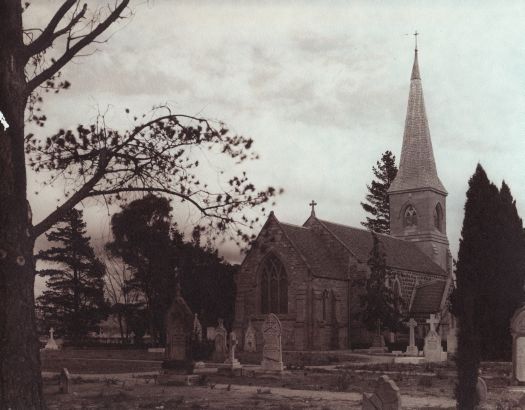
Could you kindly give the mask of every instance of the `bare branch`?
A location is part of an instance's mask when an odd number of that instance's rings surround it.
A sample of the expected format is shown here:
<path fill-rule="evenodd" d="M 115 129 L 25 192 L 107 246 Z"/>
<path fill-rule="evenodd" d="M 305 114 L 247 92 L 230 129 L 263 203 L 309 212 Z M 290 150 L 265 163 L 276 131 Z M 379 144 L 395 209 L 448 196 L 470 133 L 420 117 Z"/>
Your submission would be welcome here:
<path fill-rule="evenodd" d="M 103 178 L 107 164 L 108 164 L 110 159 L 108 156 L 106 151 L 101 151 L 99 158 L 99 162 L 97 170 L 93 176 L 77 191 L 66 201 L 39 223 L 33 227 L 32 234 L 34 238 L 36 238 L 45 232 L 61 219 L 64 213 L 72 209 L 75 205 L 88 196 L 89 193 L 96 184 Z"/>
<path fill-rule="evenodd" d="M 55 33 L 56 28 L 65 15 L 78 0 L 66 0 L 58 10 L 38 38 L 37 38 L 31 43 L 26 46 L 27 58 L 42 51 L 51 46 L 55 38 L 58 37 Z M 84 4 L 82 15 L 84 14 L 87 6 L 88 5 Z M 71 25 L 71 22 L 68 27 Z"/>
<path fill-rule="evenodd" d="M 129 0 L 122 0 L 118 5 L 109 15 L 106 19 L 95 27 L 89 33 L 67 49 L 61 57 L 48 67 L 29 81 L 26 86 L 26 95 L 28 95 L 42 83 L 51 78 L 77 54 L 81 50 L 85 47 L 90 44 L 114 22 L 120 17 L 122 13 L 129 4 Z"/>

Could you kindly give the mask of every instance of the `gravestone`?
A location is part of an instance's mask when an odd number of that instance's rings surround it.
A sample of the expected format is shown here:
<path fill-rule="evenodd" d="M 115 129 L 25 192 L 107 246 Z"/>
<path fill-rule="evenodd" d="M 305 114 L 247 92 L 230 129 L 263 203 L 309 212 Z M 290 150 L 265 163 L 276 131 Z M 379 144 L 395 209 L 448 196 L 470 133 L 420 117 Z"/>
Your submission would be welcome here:
<path fill-rule="evenodd" d="M 369 351 L 372 353 L 380 353 L 387 352 L 388 350 L 386 346 L 385 340 L 383 334 L 382 336 L 381 327 L 381 323 L 382 322 L 378 321 L 377 326 L 377 333 L 373 336 L 371 349 L 370 347 Z"/>
<path fill-rule="evenodd" d="M 193 330 L 192 334 L 193 340 L 197 341 L 198 343 L 202 342 L 202 326 L 198 318 L 198 316 L 195 312 L 193 324 Z"/>
<path fill-rule="evenodd" d="M 68 394 L 70 393 L 71 377 L 69 372 L 67 368 L 63 368 L 59 376 L 59 393 Z"/>
<path fill-rule="evenodd" d="M 228 350 L 227 347 L 227 332 L 223 324 L 223 319 L 218 319 L 218 325 L 215 331 L 214 347 L 213 360 L 217 362 L 222 362 L 226 359 Z"/>
<path fill-rule="evenodd" d="M 244 342 L 244 351 L 249 352 L 256 352 L 256 337 L 255 330 L 253 327 L 250 319 L 248 323 L 248 325 L 247 329 L 245 333 Z"/>
<path fill-rule="evenodd" d="M 261 366 L 264 371 L 273 371 L 282 372 L 284 369 L 282 358 L 282 326 L 276 314 L 270 313 L 267 317 L 262 326 L 263 342 L 263 356 Z"/>
<path fill-rule="evenodd" d="M 450 320 L 450 324 L 449 329 L 447 335 L 447 353 L 453 355 L 457 354 L 457 347 L 458 343 L 457 338 L 457 331 L 456 322 L 455 318 L 451 315 Z"/>
<path fill-rule="evenodd" d="M 511 380 L 512 384 L 516 384 L 521 385 L 525 384 L 525 305 L 515 312 L 511 320 L 511 333 L 513 338 L 512 369 L 512 376 Z"/>
<path fill-rule="evenodd" d="M 406 355 L 411 356 L 418 356 L 419 352 L 418 348 L 415 344 L 415 332 L 414 330 L 416 326 L 417 328 L 417 323 L 412 317 L 406 324 L 409 328 L 409 345 L 406 350 Z"/>
<path fill-rule="evenodd" d="M 178 285 L 176 291 L 176 295 L 170 307 L 167 312 L 165 321 L 166 335 L 166 344 L 164 358 L 162 365 L 162 371 L 158 379 L 160 384 L 190 384 L 199 377 L 193 374 L 193 365 L 191 353 L 191 340 L 193 328 L 193 322 L 194 316 L 181 294 L 180 285 Z"/>
<path fill-rule="evenodd" d="M 487 397 L 488 391 L 486 383 L 484 379 L 480 377 L 478 377 L 476 388 L 477 395 L 479 400 L 479 404 L 481 404 L 487 400 Z"/>
<path fill-rule="evenodd" d="M 431 314 L 429 319 L 425 321 L 430 324 L 430 329 L 425 338 L 424 349 L 424 353 L 425 359 L 429 362 L 440 362 L 446 360 L 446 352 L 444 352 L 441 343 L 441 339 L 440 335 L 436 332 L 435 325 L 441 321 L 433 314 Z"/>
<path fill-rule="evenodd" d="M 364 393 L 362 401 L 362 410 L 399 410 L 402 408 L 401 403 L 401 395 L 398 387 L 393 380 L 390 379 L 387 375 L 383 375 L 377 381 L 374 393 Z"/>
<path fill-rule="evenodd" d="M 49 331 L 50 335 L 48 340 L 44 348 L 46 350 L 58 350 L 58 346 L 54 338 L 54 329 L 52 326 Z"/>
<path fill-rule="evenodd" d="M 212 326 L 208 326 L 206 329 L 206 336 L 207 340 L 212 341 L 214 341 L 216 333 L 215 334 L 216 328 Z"/>

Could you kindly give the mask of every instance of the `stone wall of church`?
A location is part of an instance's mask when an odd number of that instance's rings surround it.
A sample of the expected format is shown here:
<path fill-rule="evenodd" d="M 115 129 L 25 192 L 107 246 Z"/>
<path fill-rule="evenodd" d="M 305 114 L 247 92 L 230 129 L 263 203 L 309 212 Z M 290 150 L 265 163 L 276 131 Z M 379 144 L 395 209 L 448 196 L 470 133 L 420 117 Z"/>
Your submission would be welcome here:
<path fill-rule="evenodd" d="M 277 221 L 271 217 L 261 233 L 240 268 L 235 278 L 237 289 L 235 319 L 233 327 L 242 339 L 250 318 L 257 335 L 258 350 L 262 349 L 262 336 L 260 329 L 266 316 L 261 313 L 261 304 L 259 275 L 261 265 L 269 254 L 275 255 L 283 264 L 286 270 L 288 286 L 288 313 L 277 315 L 283 327 L 283 348 L 287 350 L 302 350 L 307 349 L 307 336 L 306 332 L 308 304 L 307 291 L 310 274 L 307 266 L 301 256 L 287 239 Z"/>

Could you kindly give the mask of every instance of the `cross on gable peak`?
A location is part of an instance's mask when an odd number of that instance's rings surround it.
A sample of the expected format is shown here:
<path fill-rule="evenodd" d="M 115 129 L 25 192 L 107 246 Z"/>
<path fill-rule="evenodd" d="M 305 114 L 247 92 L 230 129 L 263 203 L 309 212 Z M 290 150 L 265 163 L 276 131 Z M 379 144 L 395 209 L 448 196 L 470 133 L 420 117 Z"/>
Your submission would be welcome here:
<path fill-rule="evenodd" d="M 311 216 L 315 216 L 315 207 L 317 204 L 313 199 L 309 205 L 311 208 Z"/>

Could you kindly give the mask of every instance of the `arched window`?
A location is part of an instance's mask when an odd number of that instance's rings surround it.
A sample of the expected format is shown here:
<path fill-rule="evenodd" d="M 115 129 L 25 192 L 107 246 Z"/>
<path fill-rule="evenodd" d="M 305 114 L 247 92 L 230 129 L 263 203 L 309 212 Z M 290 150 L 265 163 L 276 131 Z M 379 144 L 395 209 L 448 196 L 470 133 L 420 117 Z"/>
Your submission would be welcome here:
<path fill-rule="evenodd" d="M 404 215 L 404 223 L 405 227 L 417 226 L 417 215 L 416 210 L 413 205 L 408 205 L 405 210 Z"/>
<path fill-rule="evenodd" d="M 399 279 L 396 277 L 393 282 L 393 291 L 395 308 L 399 311 L 401 307 L 401 302 L 402 298 L 401 287 Z"/>
<path fill-rule="evenodd" d="M 443 212 L 440 203 L 438 203 L 435 208 L 434 211 L 434 224 L 435 228 L 439 230 L 440 232 L 442 231 L 443 221 Z"/>
<path fill-rule="evenodd" d="M 328 310 L 329 298 L 329 294 L 328 290 L 324 290 L 322 297 L 322 315 L 323 321 L 327 321 L 328 319 Z"/>
<path fill-rule="evenodd" d="M 270 313 L 287 313 L 288 307 L 287 282 L 286 273 L 283 264 L 274 255 L 270 255 L 263 263 L 261 275 L 261 313 L 265 314 Z"/>

